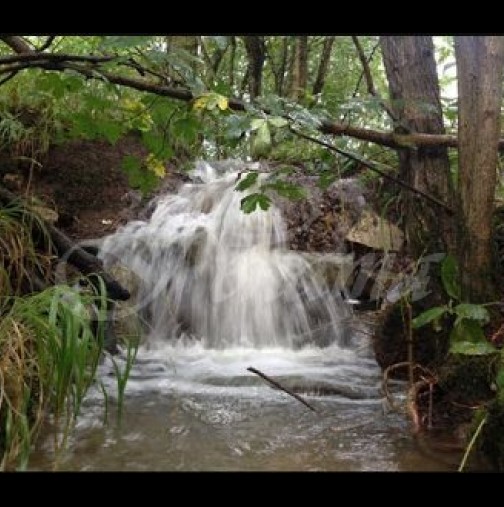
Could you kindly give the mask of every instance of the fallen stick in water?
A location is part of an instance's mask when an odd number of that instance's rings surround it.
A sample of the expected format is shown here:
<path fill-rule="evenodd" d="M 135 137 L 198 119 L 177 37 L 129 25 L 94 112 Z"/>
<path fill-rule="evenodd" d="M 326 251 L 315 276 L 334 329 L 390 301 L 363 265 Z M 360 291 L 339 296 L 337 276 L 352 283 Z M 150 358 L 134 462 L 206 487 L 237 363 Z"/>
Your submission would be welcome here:
<path fill-rule="evenodd" d="M 308 408 L 313 411 L 318 412 L 315 408 L 300 396 L 290 390 L 260 371 L 252 367 L 248 367 L 247 370 L 257 375 L 265 380 L 276 388 L 281 390 L 296 399 L 303 404 Z"/>

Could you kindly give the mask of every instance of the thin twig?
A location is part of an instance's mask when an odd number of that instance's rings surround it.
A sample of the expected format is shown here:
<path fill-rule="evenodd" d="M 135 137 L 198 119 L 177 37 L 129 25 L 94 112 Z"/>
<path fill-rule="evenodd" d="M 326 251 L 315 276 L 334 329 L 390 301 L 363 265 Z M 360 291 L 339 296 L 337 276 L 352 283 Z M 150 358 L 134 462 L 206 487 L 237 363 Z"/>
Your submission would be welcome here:
<path fill-rule="evenodd" d="M 17 75 L 18 71 L 12 71 L 6 76 L 0 80 L 0 86 L 4 84 L 13 78 Z"/>
<path fill-rule="evenodd" d="M 40 52 L 44 51 L 49 48 L 49 47 L 53 42 L 56 37 L 55 35 L 50 35 L 52 36 L 49 36 L 40 48 L 37 48 L 37 51 Z"/>
<path fill-rule="evenodd" d="M 409 376 L 409 387 L 412 388 L 414 381 L 414 352 L 413 341 L 412 308 L 410 303 L 407 301 L 405 302 L 407 314 L 407 337 L 406 341 L 407 345 L 407 359 L 409 363 L 409 368 L 408 372 Z"/>
<path fill-rule="evenodd" d="M 350 159 L 360 163 L 381 176 L 392 181 L 402 187 L 423 197 L 432 203 L 442 208 L 451 215 L 453 211 L 450 207 L 441 201 L 419 189 L 415 188 L 402 180 L 396 178 L 376 167 L 378 163 L 369 161 L 354 153 L 338 148 L 333 145 L 321 140 L 303 133 L 290 126 L 290 131 L 302 138 L 314 142 L 331 150 Z M 381 166 L 389 170 L 394 170 L 394 168 L 385 164 L 380 163 Z"/>
<path fill-rule="evenodd" d="M 259 376 L 275 387 L 283 391 L 291 396 L 296 399 L 308 408 L 314 412 L 319 412 L 315 408 L 300 396 L 293 392 L 262 372 L 252 367 L 248 367 L 247 370 Z"/>
<path fill-rule="evenodd" d="M 352 99 L 356 97 L 358 93 L 361 83 L 364 77 L 364 71 L 363 69 L 358 79 L 354 90 L 352 94 Z M 376 51 L 379 47 L 379 42 L 377 42 L 371 51 L 368 57 L 367 56 L 367 61 L 368 65 L 372 60 Z M 344 114 L 341 120 L 342 123 L 344 123 L 349 113 L 348 109 Z"/>
<path fill-rule="evenodd" d="M 402 135 L 395 132 L 388 132 L 346 125 L 327 119 L 323 119 L 318 129 L 323 134 L 328 134 L 334 136 L 347 136 L 395 149 L 429 146 L 442 146 L 458 148 L 458 140 L 456 136 L 444 134 L 435 134 L 417 133 Z M 188 101 L 194 100 L 195 96 L 189 89 L 156 84 L 143 79 L 134 79 L 87 66 L 67 61 L 43 60 L 37 61 L 32 58 L 28 65 L 22 66 L 14 66 L 0 70 L 0 75 L 16 70 L 22 70 L 26 68 L 38 67 L 52 71 L 62 71 L 69 69 L 78 72 L 89 79 L 105 80 L 111 83 L 179 100 Z M 0 35 L 0 38 L 20 55 L 38 55 L 26 43 L 22 38 L 15 36 L 9 37 Z M 247 104 L 236 98 L 229 98 L 228 105 L 231 110 L 238 111 L 243 111 L 247 109 Z M 75 55 L 85 62 L 99 63 L 96 56 L 87 57 Z M 504 150 L 504 139 L 499 139 L 499 150 Z M 263 113 L 269 114 L 268 109 L 262 108 Z M 448 210 L 448 206 L 436 202 Z M 117 57 L 102 57 L 111 60 Z M 78 61 L 71 55 L 65 56 L 72 56 L 73 62 Z M 415 189 L 415 193 L 421 193 Z"/>
<path fill-rule="evenodd" d="M 372 96 L 376 98 L 381 106 L 386 112 L 393 121 L 394 123 L 398 123 L 398 119 L 390 108 L 381 97 L 377 91 L 375 87 L 370 68 L 368 59 L 366 57 L 363 49 L 357 36 L 351 36 L 352 40 L 356 48 L 358 55 L 360 61 L 363 69 L 363 74 L 366 81 L 368 93 Z"/>
<path fill-rule="evenodd" d="M 0 58 L 0 65 L 15 63 L 30 62 L 39 62 L 43 61 L 62 62 L 66 61 L 79 62 L 104 63 L 119 58 L 118 56 L 104 56 L 82 55 L 78 55 L 58 53 L 51 53 L 39 52 L 37 53 L 21 53 L 12 55 L 2 56 Z"/>

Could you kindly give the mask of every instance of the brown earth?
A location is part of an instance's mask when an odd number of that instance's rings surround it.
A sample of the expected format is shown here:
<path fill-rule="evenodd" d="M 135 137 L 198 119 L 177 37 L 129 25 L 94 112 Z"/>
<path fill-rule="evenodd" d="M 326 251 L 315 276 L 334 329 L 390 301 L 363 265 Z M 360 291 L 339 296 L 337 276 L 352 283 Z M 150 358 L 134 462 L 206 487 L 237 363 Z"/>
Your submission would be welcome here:
<path fill-rule="evenodd" d="M 147 151 L 138 138 L 131 134 L 121 139 L 113 145 L 104 140 L 79 140 L 69 141 L 59 145 L 53 145 L 41 161 L 43 167 L 37 167 L 30 172 L 29 168 L 21 166 L 13 171 L 11 167 L 2 169 L 4 183 L 19 194 L 24 194 L 28 187 L 44 205 L 57 211 L 58 217 L 56 225 L 74 239 L 86 239 L 102 237 L 115 231 L 117 227 L 136 217 L 151 196 L 144 196 L 129 185 L 127 176 L 121 167 L 123 158 L 128 154 L 142 158 L 147 155 Z M 174 190 L 185 180 L 184 175 L 180 174 L 168 167 L 166 176 L 159 185 Z"/>

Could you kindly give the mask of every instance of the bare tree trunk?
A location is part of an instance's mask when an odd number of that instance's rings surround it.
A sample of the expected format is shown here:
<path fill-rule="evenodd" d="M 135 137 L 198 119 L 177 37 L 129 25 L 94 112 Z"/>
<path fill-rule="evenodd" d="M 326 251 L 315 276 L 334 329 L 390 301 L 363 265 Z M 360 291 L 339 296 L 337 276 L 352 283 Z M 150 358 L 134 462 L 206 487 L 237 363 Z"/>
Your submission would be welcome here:
<path fill-rule="evenodd" d="M 292 78 L 289 97 L 294 100 L 298 100 L 306 89 L 307 85 L 307 79 L 308 71 L 307 73 L 308 55 L 308 36 L 297 36 L 295 39 L 294 54 L 292 72 Z"/>
<path fill-rule="evenodd" d="M 320 62 L 318 69 L 317 76 L 313 88 L 313 95 L 316 95 L 322 92 L 327 74 L 329 66 L 331 53 L 333 45 L 335 40 L 335 36 L 330 36 L 325 38 L 322 51 Z"/>
<path fill-rule="evenodd" d="M 459 113 L 459 170 L 460 212 L 459 259 L 461 270 L 464 297 L 475 302 L 481 302 L 495 296 L 491 276 L 491 227 L 495 192 L 502 93 L 502 78 L 504 63 L 504 38 L 500 36 L 458 36 L 454 38 L 457 64 Z"/>
<path fill-rule="evenodd" d="M 392 103 L 392 110 L 399 123 L 395 129 L 397 133 L 413 133 L 444 134 L 444 130 L 439 85 L 436 67 L 432 36 L 382 36 L 380 40 Z M 410 253 L 416 257 L 429 252 L 453 250 L 455 241 L 454 222 L 453 217 L 419 197 L 415 197 L 410 194 L 403 194 L 402 199 L 405 218 L 405 230 Z M 451 207 L 453 200 L 453 187 L 451 182 L 449 161 L 446 147 L 434 146 L 424 146 L 416 149 L 404 148 L 398 150 L 400 165 L 400 178 L 412 186 L 436 198 Z"/>
<path fill-rule="evenodd" d="M 245 36 L 244 41 L 248 59 L 248 76 L 249 92 L 252 100 L 253 99 L 261 94 L 262 84 L 262 74 L 265 57 L 265 51 L 264 38 L 261 36 L 254 35 L 252 36 Z"/>
<path fill-rule="evenodd" d="M 282 96 L 284 92 L 284 87 L 287 68 L 289 49 L 289 38 L 286 36 L 284 36 L 282 42 L 282 47 L 281 60 L 278 73 L 279 77 L 277 82 L 275 88 L 277 95 Z"/>
<path fill-rule="evenodd" d="M 229 86 L 232 91 L 234 86 L 235 73 L 235 69 L 236 47 L 236 37 L 234 36 L 230 36 L 231 53 L 230 53 L 229 76 Z"/>

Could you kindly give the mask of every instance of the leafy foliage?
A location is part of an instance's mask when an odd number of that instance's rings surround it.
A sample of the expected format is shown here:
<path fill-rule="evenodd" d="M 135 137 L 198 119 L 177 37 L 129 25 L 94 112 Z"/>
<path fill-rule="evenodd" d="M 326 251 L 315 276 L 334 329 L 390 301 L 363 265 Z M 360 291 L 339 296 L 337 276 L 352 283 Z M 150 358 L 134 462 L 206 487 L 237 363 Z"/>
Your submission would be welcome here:
<path fill-rule="evenodd" d="M 418 328 L 436 321 L 446 314 L 456 316 L 450 336 L 450 352 L 454 354 L 477 355 L 496 353 L 496 348 L 487 341 L 481 326 L 489 322 L 490 317 L 488 311 L 483 305 L 466 303 L 460 303 L 454 306 L 453 301 L 460 300 L 461 293 L 458 278 L 458 267 L 454 258 L 449 255 L 444 258 L 441 267 L 441 278 L 445 291 L 451 298 L 448 305 L 430 308 L 416 317 L 412 322 L 413 328 Z"/>

